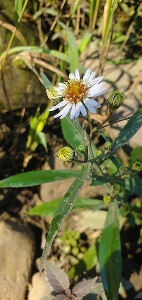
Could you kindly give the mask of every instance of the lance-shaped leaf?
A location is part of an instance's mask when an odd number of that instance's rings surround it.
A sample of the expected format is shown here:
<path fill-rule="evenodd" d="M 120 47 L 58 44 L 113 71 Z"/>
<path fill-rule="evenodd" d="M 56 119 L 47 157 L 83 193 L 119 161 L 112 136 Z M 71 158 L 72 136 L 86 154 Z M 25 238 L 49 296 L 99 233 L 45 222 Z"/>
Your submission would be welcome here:
<path fill-rule="evenodd" d="M 120 237 L 119 230 L 118 211 L 117 202 L 115 201 L 111 203 L 110 204 L 107 216 L 105 223 L 99 248 L 99 256 L 100 270 L 103 283 L 105 292 L 107 297 L 107 300 L 118 300 L 118 291 L 120 283 L 121 277 L 121 254 Z"/>
<path fill-rule="evenodd" d="M 61 124 L 62 130 L 64 137 L 66 140 L 70 145 L 74 149 L 75 149 L 82 143 L 83 137 L 83 131 L 82 129 L 77 122 L 78 121 L 72 121 L 68 118 L 70 117 L 66 117 L 66 118 L 61 119 Z"/>
<path fill-rule="evenodd" d="M 113 146 L 113 148 L 110 154 L 111 155 L 115 153 L 115 152 L 132 138 L 142 125 L 142 108 L 140 108 L 130 119 L 124 127 L 120 132 L 114 141 Z"/>
<path fill-rule="evenodd" d="M 86 181 L 89 173 L 91 169 L 91 165 L 89 162 L 80 173 L 80 176 L 77 177 L 66 193 L 59 205 L 56 211 L 50 226 L 48 234 L 42 256 L 41 261 L 40 267 L 40 271 L 42 271 L 45 261 L 47 254 L 50 249 L 50 248 L 59 229 L 66 216 L 68 215 L 72 208 L 77 198 L 78 194 L 83 186 L 85 181 Z"/>
<path fill-rule="evenodd" d="M 62 292 L 68 289 L 69 287 L 69 280 L 65 272 L 53 262 L 46 262 L 45 267 L 47 277 L 51 286 L 53 287 L 54 291 L 58 292 Z"/>
<path fill-rule="evenodd" d="M 45 183 L 63 180 L 74 177 L 77 177 L 80 173 L 80 171 L 78 169 L 77 171 L 73 170 L 42 170 L 40 171 L 33 171 L 22 173 L 15 175 L 9 177 L 0 181 L 0 187 L 13 187 L 11 188 L 19 187 L 23 187 L 39 185 Z"/>
<path fill-rule="evenodd" d="M 98 183 L 99 180 L 101 184 L 101 182 L 107 183 L 108 182 L 119 184 L 119 185 L 124 187 L 125 189 L 130 191 L 131 195 L 132 194 L 142 195 L 142 178 L 136 177 L 131 176 L 131 177 L 122 178 L 118 176 L 114 177 L 115 176 L 103 176 L 95 175 Z M 93 182 L 91 184 L 92 186 L 97 184 L 94 183 L 97 181 L 93 180 Z"/>
<path fill-rule="evenodd" d="M 62 198 L 58 198 L 48 202 L 43 203 L 42 205 L 38 205 L 34 207 L 28 211 L 28 215 L 33 215 L 44 216 L 53 215 L 55 212 Z M 86 198 L 77 198 L 77 199 L 74 205 L 73 210 L 88 208 L 95 210 L 97 210 L 101 208 L 105 205 L 103 201 L 102 200 Z"/>

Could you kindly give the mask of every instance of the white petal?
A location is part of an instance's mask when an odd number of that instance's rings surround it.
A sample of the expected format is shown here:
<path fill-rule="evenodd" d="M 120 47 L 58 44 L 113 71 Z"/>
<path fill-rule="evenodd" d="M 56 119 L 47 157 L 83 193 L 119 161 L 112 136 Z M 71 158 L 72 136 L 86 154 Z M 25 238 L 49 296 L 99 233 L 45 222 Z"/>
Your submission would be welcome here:
<path fill-rule="evenodd" d="M 86 98 L 84 102 L 86 104 L 87 103 L 92 106 L 94 106 L 98 108 L 102 107 L 101 106 L 98 102 L 93 99 Z"/>
<path fill-rule="evenodd" d="M 95 85 L 99 83 L 104 77 L 105 76 L 100 76 L 92 80 L 93 85 Z"/>
<path fill-rule="evenodd" d="M 57 109 L 66 105 L 67 103 L 67 101 L 65 100 L 61 102 L 54 106 L 51 106 L 49 110 L 49 111 L 53 111 Z"/>
<path fill-rule="evenodd" d="M 54 116 L 54 118 L 60 117 L 60 119 L 64 118 L 68 113 L 72 105 L 73 104 L 68 103 L 59 113 Z"/>
<path fill-rule="evenodd" d="M 85 107 L 82 103 L 82 105 L 80 109 L 83 116 L 86 116 L 87 114 L 87 112 Z"/>
<path fill-rule="evenodd" d="M 92 72 L 89 77 L 88 80 L 89 82 L 93 80 L 94 80 L 94 78 L 96 74 L 96 72 Z"/>
<path fill-rule="evenodd" d="M 80 80 L 80 76 L 79 71 L 77 68 L 75 71 L 75 76 L 78 81 Z"/>
<path fill-rule="evenodd" d="M 75 117 L 76 119 L 79 115 L 81 110 L 81 108 L 83 104 L 80 102 L 79 101 L 76 105 Z"/>
<path fill-rule="evenodd" d="M 70 79 L 76 79 L 75 75 L 72 73 L 70 73 L 69 76 Z"/>
<path fill-rule="evenodd" d="M 84 82 L 85 81 L 88 80 L 90 76 L 91 70 L 88 68 L 85 73 L 83 77 Z"/>
<path fill-rule="evenodd" d="M 76 104 L 73 104 L 71 111 L 70 118 L 71 119 L 77 118 L 79 116 L 81 109 L 82 103 L 80 102 Z"/>
<path fill-rule="evenodd" d="M 85 104 L 89 111 L 93 113 L 94 115 L 96 113 L 96 109 L 91 105 L 87 103 Z"/>
<path fill-rule="evenodd" d="M 100 83 L 95 86 L 93 86 L 90 88 L 88 90 L 87 96 L 90 97 L 94 97 L 104 94 L 107 90 L 106 84 L 103 82 L 101 83 Z"/>
<path fill-rule="evenodd" d="M 70 118 L 72 120 L 73 120 L 75 116 L 76 106 L 77 105 L 73 104 L 71 109 Z"/>

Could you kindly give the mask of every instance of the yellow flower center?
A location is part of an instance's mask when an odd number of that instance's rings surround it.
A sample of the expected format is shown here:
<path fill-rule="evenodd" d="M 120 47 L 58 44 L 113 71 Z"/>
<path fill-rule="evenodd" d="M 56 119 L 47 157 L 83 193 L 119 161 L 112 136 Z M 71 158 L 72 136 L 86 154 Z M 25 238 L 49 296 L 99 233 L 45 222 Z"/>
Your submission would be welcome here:
<path fill-rule="evenodd" d="M 75 104 L 79 102 L 84 100 L 86 96 L 87 91 L 87 87 L 80 81 L 73 80 L 69 80 L 67 84 L 67 87 L 64 92 L 64 99 L 71 103 L 74 103 Z"/>

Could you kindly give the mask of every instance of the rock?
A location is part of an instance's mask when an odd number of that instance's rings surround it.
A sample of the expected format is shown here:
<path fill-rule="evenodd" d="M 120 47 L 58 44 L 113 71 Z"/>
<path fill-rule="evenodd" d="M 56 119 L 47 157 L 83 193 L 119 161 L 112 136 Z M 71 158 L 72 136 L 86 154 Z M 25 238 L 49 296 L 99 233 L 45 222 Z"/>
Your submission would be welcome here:
<path fill-rule="evenodd" d="M 52 290 L 44 273 L 43 273 L 40 275 L 39 273 L 35 273 L 32 278 L 32 282 L 30 288 L 28 296 L 28 300 L 43 300 L 50 299 L 49 296 Z"/>
<path fill-rule="evenodd" d="M 28 283 L 31 274 L 31 270 L 35 252 L 35 241 L 34 236 L 29 226 L 19 219 L 11 218 L 8 215 L 5 220 L 0 222 L 0 267 L 1 265 L 0 272 L 0 300 L 24 300 L 27 291 Z"/>

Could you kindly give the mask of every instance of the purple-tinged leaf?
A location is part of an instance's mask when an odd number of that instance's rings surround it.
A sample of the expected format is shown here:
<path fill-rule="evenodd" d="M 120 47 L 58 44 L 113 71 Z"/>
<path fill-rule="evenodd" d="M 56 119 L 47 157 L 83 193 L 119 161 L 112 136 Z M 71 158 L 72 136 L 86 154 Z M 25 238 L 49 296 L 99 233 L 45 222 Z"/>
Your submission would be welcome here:
<path fill-rule="evenodd" d="M 98 283 L 96 282 L 96 278 L 94 278 L 89 280 L 84 280 L 75 285 L 72 291 L 74 295 L 75 294 L 78 297 L 83 297 L 90 293 L 94 293 L 94 294 L 96 293 L 98 294 L 103 291 L 102 290 L 101 288 L 101 292 L 100 290 L 100 286 L 102 288 L 102 284 L 103 283 Z M 98 291 L 99 289 L 99 292 Z"/>
<path fill-rule="evenodd" d="M 66 300 L 66 296 L 64 294 L 60 294 L 58 295 L 53 299 L 56 300 Z"/>
<path fill-rule="evenodd" d="M 45 266 L 46 274 L 48 278 L 50 284 L 56 292 L 62 292 L 68 290 L 69 286 L 69 280 L 65 272 L 53 262 L 47 262 Z"/>

